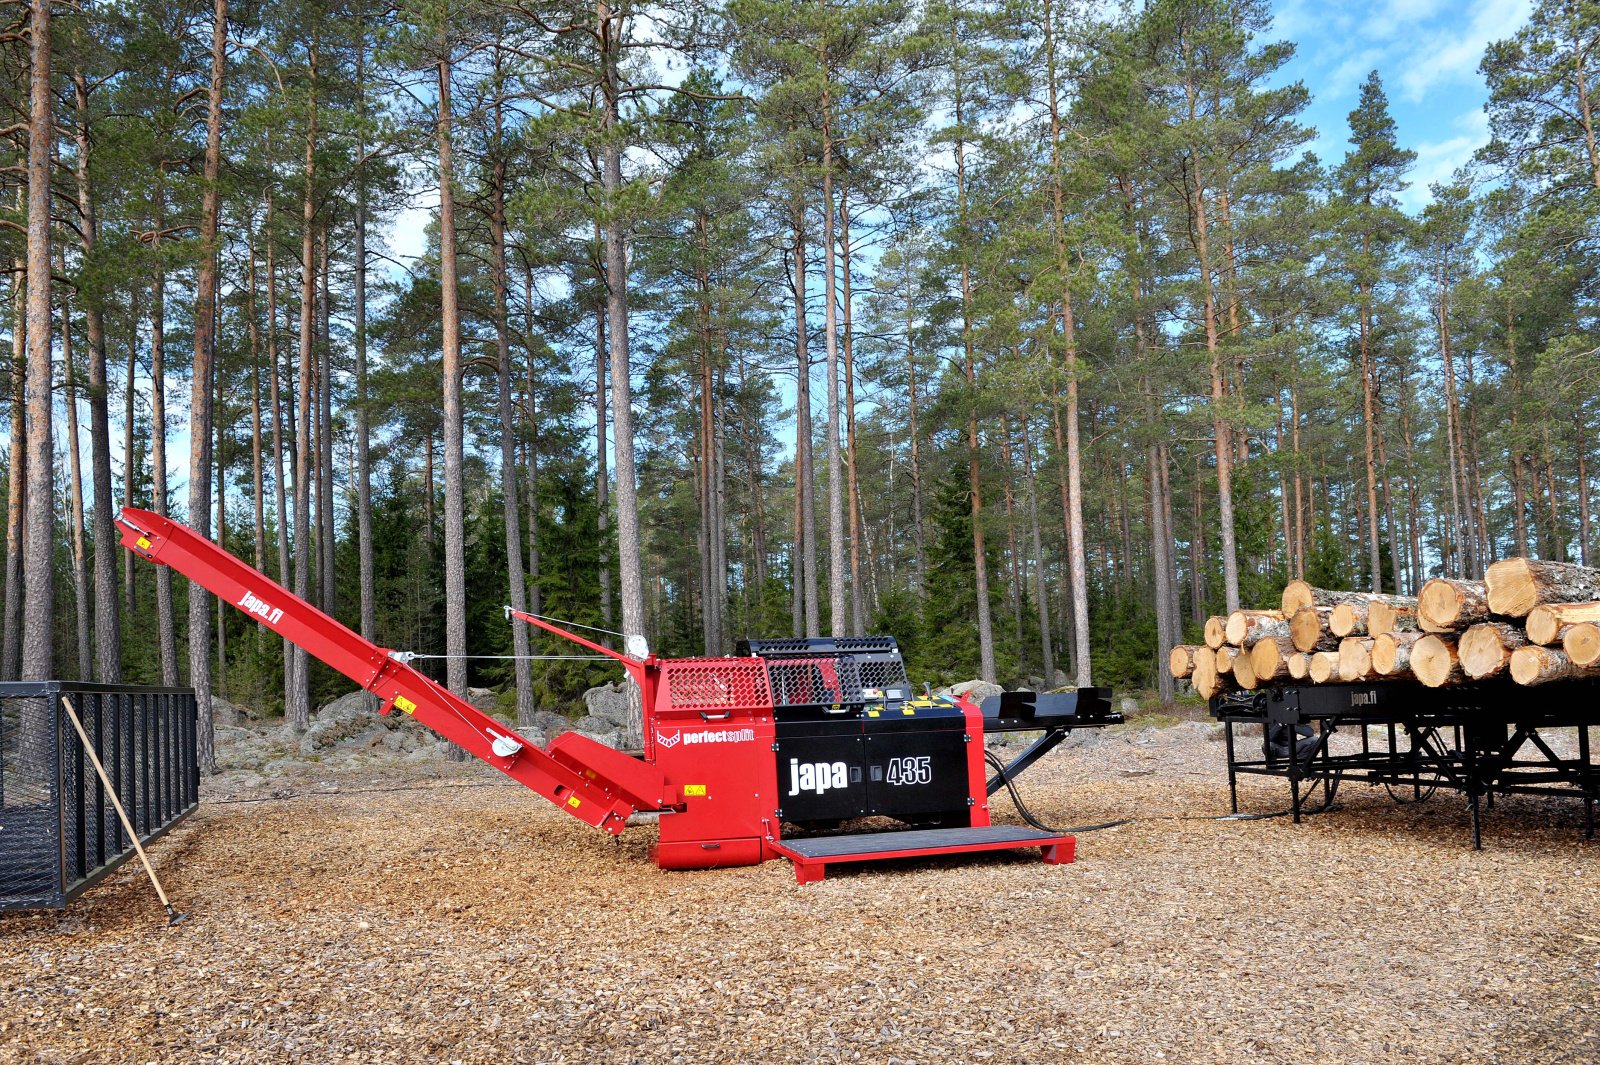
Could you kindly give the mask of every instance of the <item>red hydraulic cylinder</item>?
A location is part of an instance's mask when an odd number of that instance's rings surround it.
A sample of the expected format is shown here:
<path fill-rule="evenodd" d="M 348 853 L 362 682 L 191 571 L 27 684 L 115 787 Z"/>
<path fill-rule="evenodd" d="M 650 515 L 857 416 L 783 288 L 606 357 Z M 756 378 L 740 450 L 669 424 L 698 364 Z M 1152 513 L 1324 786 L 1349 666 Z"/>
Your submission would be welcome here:
<path fill-rule="evenodd" d="M 616 785 L 605 776 L 605 767 L 584 763 L 585 751 L 568 750 L 559 761 L 410 666 L 393 652 L 377 646 L 185 526 L 148 511 L 124 507 L 118 517 L 122 545 L 149 560 L 166 565 L 230 603 L 379 697 L 385 714 L 398 709 L 560 807 L 566 813 L 613 834 L 621 834 L 628 816 L 637 810 L 670 806 L 665 782 L 654 768 L 633 762 L 626 781 Z"/>

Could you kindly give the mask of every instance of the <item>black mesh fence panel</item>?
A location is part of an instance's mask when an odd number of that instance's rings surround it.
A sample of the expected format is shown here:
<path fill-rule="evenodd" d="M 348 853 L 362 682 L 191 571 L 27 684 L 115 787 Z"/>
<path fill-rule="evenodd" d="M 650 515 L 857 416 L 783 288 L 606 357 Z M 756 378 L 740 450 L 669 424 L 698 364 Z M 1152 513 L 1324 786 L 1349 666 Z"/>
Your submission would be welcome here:
<path fill-rule="evenodd" d="M 0 684 L 0 910 L 62 906 L 133 854 L 133 847 L 88 751 L 99 758 L 141 841 L 150 842 L 193 811 L 198 799 L 198 776 L 195 758 L 195 699 L 187 690 L 39 682 Z M 88 750 L 61 704 L 69 699 L 88 739 Z"/>
<path fill-rule="evenodd" d="M 51 699 L 42 697 L 0 699 L 0 909 L 59 905 L 62 891 L 60 871 L 61 826 L 56 784 L 57 737 Z"/>

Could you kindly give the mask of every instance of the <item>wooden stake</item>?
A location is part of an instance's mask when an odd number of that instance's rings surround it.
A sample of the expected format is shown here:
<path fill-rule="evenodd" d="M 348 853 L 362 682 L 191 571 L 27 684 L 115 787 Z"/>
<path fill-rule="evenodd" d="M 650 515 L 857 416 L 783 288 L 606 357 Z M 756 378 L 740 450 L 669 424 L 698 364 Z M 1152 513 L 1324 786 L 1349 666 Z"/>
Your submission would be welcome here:
<path fill-rule="evenodd" d="M 111 780 L 107 774 L 70 700 L 63 695 L 60 701 L 73 725 L 85 753 L 92 763 L 107 796 L 111 801 L 124 828 L 127 833 L 163 907 L 169 919 L 169 925 L 174 925 L 185 919 L 187 914 L 175 912 L 148 858 L 134 826 L 125 809 Z"/>

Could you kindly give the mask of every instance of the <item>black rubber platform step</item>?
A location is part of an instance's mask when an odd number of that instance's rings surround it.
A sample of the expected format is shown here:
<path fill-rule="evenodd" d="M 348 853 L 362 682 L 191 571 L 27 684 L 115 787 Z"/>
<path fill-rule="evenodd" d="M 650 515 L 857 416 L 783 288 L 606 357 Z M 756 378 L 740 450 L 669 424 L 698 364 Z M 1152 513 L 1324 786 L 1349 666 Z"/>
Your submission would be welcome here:
<path fill-rule="evenodd" d="M 808 883 L 823 879 L 826 866 L 830 863 L 932 856 L 1018 848 L 1040 847 L 1045 863 L 1058 864 L 1073 861 L 1075 837 L 1016 826 L 992 826 L 925 830 L 906 830 L 788 839 L 779 842 L 775 848 L 794 861 L 798 883 Z"/>

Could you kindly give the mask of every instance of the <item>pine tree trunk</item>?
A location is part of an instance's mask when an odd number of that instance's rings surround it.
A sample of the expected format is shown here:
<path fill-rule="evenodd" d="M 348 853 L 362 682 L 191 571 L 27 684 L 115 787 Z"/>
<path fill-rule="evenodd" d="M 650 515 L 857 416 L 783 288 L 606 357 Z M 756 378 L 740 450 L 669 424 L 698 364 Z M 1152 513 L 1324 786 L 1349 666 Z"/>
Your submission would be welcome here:
<path fill-rule="evenodd" d="M 3 631 L 0 635 L 0 680 L 19 680 L 22 634 L 22 616 L 24 589 L 24 547 L 28 448 L 27 429 L 26 269 L 25 260 L 17 260 L 13 274 L 13 296 L 10 441 L 8 472 L 8 517 Z"/>
<path fill-rule="evenodd" d="M 495 48 L 494 153 L 489 166 L 492 186 L 491 231 L 494 308 L 503 507 L 510 607 L 519 611 L 527 611 L 527 590 L 523 561 L 512 392 L 505 206 L 507 179 L 506 148 L 504 141 L 504 95 L 501 77 L 502 50 Z M 528 625 L 512 625 L 517 717 L 519 727 L 533 727 L 535 710 Z"/>
<path fill-rule="evenodd" d="M 908 296 L 905 305 L 905 361 L 908 378 L 907 408 L 910 457 L 909 467 L 912 484 L 913 522 L 916 568 L 915 595 L 920 602 L 925 596 L 928 567 L 925 533 L 923 474 L 922 469 L 918 415 L 919 403 L 917 385 L 915 335 L 917 307 L 915 301 Z"/>
<path fill-rule="evenodd" d="M 286 588 L 291 582 L 289 539 L 290 519 L 284 460 L 285 452 L 284 390 L 280 388 L 279 325 L 277 318 L 277 284 L 274 230 L 274 202 L 270 193 L 266 197 L 265 242 L 266 300 L 266 355 L 268 368 L 274 496 L 274 516 L 278 582 Z M 286 714 L 293 701 L 293 647 L 286 638 L 282 650 L 285 676 L 284 697 Z"/>
<path fill-rule="evenodd" d="M 332 399 L 333 381 L 331 361 L 330 234 L 324 225 L 320 235 L 318 308 L 318 437 L 318 501 L 317 508 L 319 571 L 322 608 L 331 615 L 337 613 L 337 588 L 335 528 L 335 483 L 333 453 Z"/>
<path fill-rule="evenodd" d="M 126 367 L 124 398 L 124 460 L 123 505 L 132 505 L 136 499 L 139 460 L 136 445 L 135 424 L 135 410 L 137 390 L 138 348 L 138 322 L 141 316 L 137 287 L 129 300 L 128 356 Z M 123 588 L 125 613 L 131 618 L 135 612 L 136 562 L 131 549 L 123 549 Z"/>
<path fill-rule="evenodd" d="M 30 71 L 27 170 L 26 340 L 28 384 L 27 401 L 27 473 L 23 551 L 23 624 L 21 676 L 24 680 L 44 680 L 53 676 L 54 573 L 53 364 L 51 280 L 51 169 L 54 133 L 51 75 L 51 0 L 30 0 L 28 11 Z"/>
<path fill-rule="evenodd" d="M 310 566 L 312 546 L 310 482 L 311 478 L 312 402 L 311 384 L 315 369 L 315 152 L 317 137 L 317 94 L 318 44 L 314 35 L 309 56 L 308 112 L 302 175 L 304 183 L 301 207 L 301 273 L 298 356 L 299 360 L 297 423 L 294 444 L 294 593 L 303 599 L 309 598 L 311 582 Z M 304 731 L 310 722 L 309 661 L 306 651 L 289 644 L 289 667 L 286 671 L 286 722 L 293 733 Z"/>
<path fill-rule="evenodd" d="M 835 222 L 832 181 L 833 151 L 831 102 L 826 80 L 830 73 L 825 48 L 820 59 L 825 81 L 821 99 L 822 205 L 824 259 L 825 342 L 827 375 L 825 436 L 829 543 L 830 633 L 837 638 L 849 633 L 846 597 L 846 556 L 843 485 L 839 424 L 840 418 L 838 325 L 837 314 Z M 984 673 L 989 679 L 992 668 Z"/>
<path fill-rule="evenodd" d="M 120 683 L 122 678 L 120 614 L 117 597 L 117 536 L 112 508 L 113 486 L 110 457 L 109 398 L 106 337 L 102 309 L 97 296 L 91 292 L 83 298 L 86 333 L 89 349 L 88 384 L 91 448 L 91 479 L 93 499 L 93 527 L 96 677 L 101 683 Z M 74 98 L 79 121 L 75 129 L 77 198 L 80 218 L 79 231 L 84 259 L 92 259 L 98 239 L 97 218 L 90 171 L 91 138 L 89 128 L 88 82 L 82 71 L 73 72 Z"/>
<path fill-rule="evenodd" d="M 202 537 L 210 536 L 211 473 L 218 287 L 218 221 L 220 197 L 221 126 L 227 39 L 227 0 L 214 0 L 211 63 L 208 93 L 200 236 L 201 244 L 195 310 L 193 381 L 190 425 L 189 526 Z M 215 744 L 210 661 L 210 593 L 191 580 L 188 593 L 190 677 L 199 708 L 196 758 L 201 774 L 216 772 Z M 219 538 L 223 535 L 219 490 Z"/>
<path fill-rule="evenodd" d="M 85 512 L 77 401 L 77 390 L 72 343 L 72 319 L 70 295 L 64 290 L 61 303 L 61 346 L 64 374 L 67 427 L 66 445 L 69 459 L 69 478 L 71 538 L 78 651 L 78 679 L 87 683 L 93 677 L 92 616 L 85 524 Z M 61 275 L 66 276 L 65 250 L 60 253 Z"/>
<path fill-rule="evenodd" d="M 449 42 L 439 41 L 446 55 L 437 65 L 438 88 L 437 137 L 440 192 L 440 260 L 443 396 L 444 536 L 446 663 L 447 687 L 460 698 L 467 698 L 466 630 L 464 435 L 463 371 L 454 202 L 453 139 L 451 101 L 452 62 L 448 57 Z M 465 752 L 457 747 L 450 748 L 450 760 L 465 760 Z"/>
<path fill-rule="evenodd" d="M 150 332 L 151 371 L 151 426 L 152 510 L 163 517 L 168 515 L 168 459 L 166 451 L 165 304 L 166 273 L 159 255 L 162 231 L 165 227 L 165 188 L 164 169 L 158 166 L 155 195 L 156 211 L 154 222 L 156 236 L 152 242 L 158 263 L 151 285 Z M 154 570 L 157 614 L 158 653 L 163 687 L 178 686 L 179 678 L 171 568 L 157 565 Z"/>
<path fill-rule="evenodd" d="M 359 623 L 362 637 L 370 641 L 376 641 L 376 599 L 372 513 L 370 398 L 368 392 L 368 345 L 366 311 L 368 195 L 364 165 L 359 167 L 356 175 L 353 262 L 353 316 L 355 360 L 355 462 L 359 603 Z M 357 110 L 361 122 L 357 145 L 358 157 L 364 161 L 367 150 L 365 137 L 366 95 L 365 64 L 367 40 L 364 22 L 359 33 L 356 67 Z"/>
<path fill-rule="evenodd" d="M 1033 458 L 1029 421 L 1025 407 L 1020 413 L 1024 469 L 1033 563 L 1033 589 L 1040 633 L 1041 659 L 1041 674 L 1044 687 L 1048 690 L 1056 687 L 1055 676 L 1056 672 L 1050 620 L 1049 599 L 1037 499 L 1037 476 Z"/>
<path fill-rule="evenodd" d="M 842 348 L 844 375 L 845 463 L 848 494 L 847 500 L 850 558 L 851 632 L 856 635 L 864 635 L 867 622 L 867 598 L 862 566 L 864 534 L 858 476 L 856 413 L 852 260 L 848 189 L 843 189 L 840 196 L 840 231 L 842 302 Z"/>
<path fill-rule="evenodd" d="M 627 247 L 619 200 L 622 184 L 620 132 L 617 127 L 621 88 L 618 69 L 625 15 L 606 0 L 600 0 L 596 7 L 603 70 L 602 89 L 603 98 L 605 245 L 608 286 L 608 322 L 611 346 L 611 403 L 613 411 L 619 568 L 623 631 L 629 634 L 645 633 L 641 545 L 634 456 L 627 300 Z M 631 745 L 642 743 L 642 712 L 636 695 L 631 701 L 628 737 Z"/>
<path fill-rule="evenodd" d="M 797 199 L 792 208 L 792 226 L 794 237 L 794 280 L 797 375 L 796 427 L 797 471 L 796 567 L 798 571 L 795 593 L 803 608 L 801 635 L 821 635 L 817 563 L 813 457 L 813 432 L 811 416 L 809 340 L 806 307 L 807 302 L 804 207 Z"/>
<path fill-rule="evenodd" d="M 597 460 L 596 477 L 597 529 L 602 547 L 599 574 L 603 625 L 609 629 L 613 623 L 613 596 L 611 558 L 609 539 L 610 520 L 609 481 L 607 470 L 607 431 L 605 307 L 603 303 L 596 307 L 595 382 L 596 450 Z"/>

